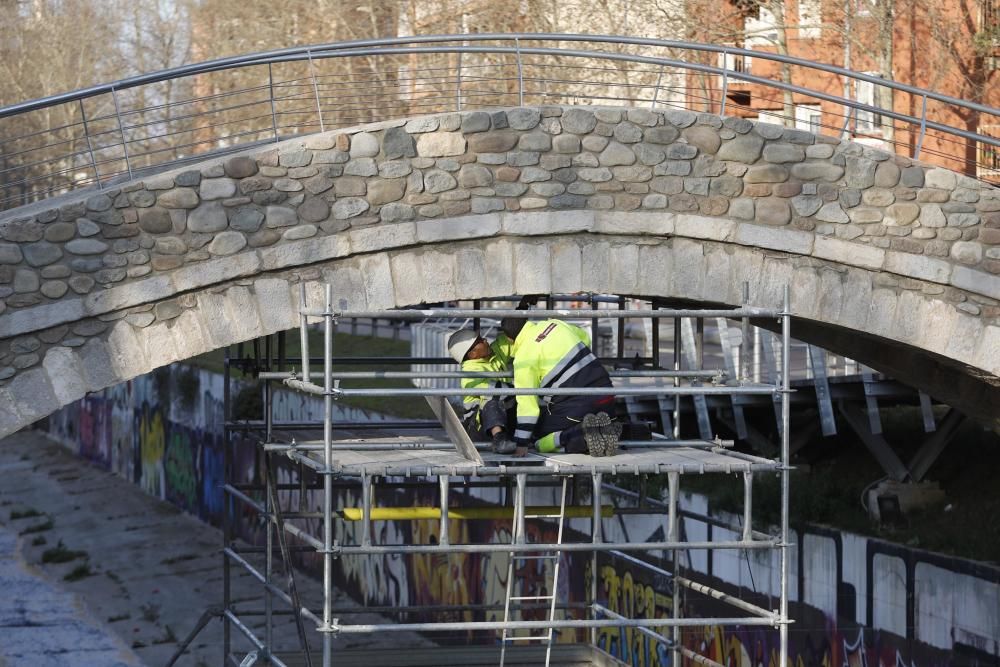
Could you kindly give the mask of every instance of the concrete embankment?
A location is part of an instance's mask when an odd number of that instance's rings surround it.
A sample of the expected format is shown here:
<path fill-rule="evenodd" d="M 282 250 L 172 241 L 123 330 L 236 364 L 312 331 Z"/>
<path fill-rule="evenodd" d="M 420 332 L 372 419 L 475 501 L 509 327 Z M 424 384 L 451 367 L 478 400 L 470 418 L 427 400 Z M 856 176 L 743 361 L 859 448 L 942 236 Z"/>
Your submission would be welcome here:
<path fill-rule="evenodd" d="M 0 595 L 0 633 L 16 640 L 0 646 L 0 667 L 75 665 L 163 665 L 205 609 L 222 602 L 222 532 L 148 495 L 128 481 L 87 463 L 37 432 L 25 431 L 0 441 L 0 580 L 6 591 L 23 582 L 24 594 Z M 222 664 L 222 624 L 213 619 L 200 634 L 179 665 L 209 665 Z M 248 574 L 233 568 L 233 599 L 246 608 L 259 607 L 260 588 Z M 288 615 L 276 622 L 275 642 L 278 649 L 295 649 L 298 637 Z M 376 642 L 383 648 L 430 645 L 429 640 L 406 633 L 390 633 Z M 321 608 L 322 590 L 315 580 L 297 577 L 304 604 L 313 609 Z M 246 654 L 252 646 L 234 631 L 234 651 Z M 362 648 L 370 639 L 355 636 L 350 642 L 352 648 Z M 380 622 L 375 615 L 360 615 L 358 622 Z M 337 591 L 335 604 L 350 605 L 344 594 Z M 307 632 L 318 647 L 318 634 L 307 625 Z M 262 619 L 251 617 L 251 626 L 261 630 Z"/>

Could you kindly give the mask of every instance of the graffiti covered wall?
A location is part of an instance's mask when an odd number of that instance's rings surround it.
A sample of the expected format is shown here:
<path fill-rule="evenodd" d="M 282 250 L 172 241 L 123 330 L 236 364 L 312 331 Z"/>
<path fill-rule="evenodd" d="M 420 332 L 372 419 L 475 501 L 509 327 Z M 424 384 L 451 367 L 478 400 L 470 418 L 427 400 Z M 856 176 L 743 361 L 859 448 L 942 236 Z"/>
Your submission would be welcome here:
<path fill-rule="evenodd" d="M 818 527 L 795 532 L 791 561 L 790 597 L 795 624 L 790 628 L 792 667 L 1000 667 L 1000 568 L 907 548 L 870 538 Z M 180 364 L 88 396 L 49 417 L 48 432 L 78 455 L 133 482 L 147 492 L 213 524 L 220 525 L 223 511 L 223 377 Z M 502 617 L 508 574 L 507 554 L 401 555 L 339 558 L 338 583 L 360 601 L 372 606 L 439 605 L 481 605 L 475 611 L 445 611 L 448 620 L 496 620 Z M 668 563 L 655 553 L 644 557 L 653 567 L 610 552 L 597 558 L 598 603 L 629 618 L 669 616 L 674 602 Z M 776 557 L 762 552 L 693 552 L 680 564 L 703 581 L 768 609 L 777 606 L 778 583 Z M 683 633 L 684 645 L 729 667 L 779 667 L 775 630 L 707 627 Z M 598 646 L 634 667 L 664 667 L 672 663 L 669 650 L 645 633 L 628 628 L 600 630 Z M 579 605 L 587 603 L 594 569 L 588 554 L 564 554 L 556 591 L 559 600 Z M 703 496 L 684 496 L 683 532 L 693 540 L 730 539 L 736 535 L 703 520 L 708 514 L 735 525 L 736 517 L 711 512 Z M 439 539 L 437 521 L 372 523 L 372 538 L 375 543 L 434 543 Z M 605 522 L 605 542 L 663 540 L 664 517 L 632 514 L 627 521 Z M 450 522 L 452 542 L 510 542 L 511 521 Z M 545 595 L 550 584 L 552 561 L 526 560 L 517 562 L 513 580 L 520 595 Z M 321 415 L 321 402 L 312 397 L 279 391 L 274 400 L 276 421 L 310 421 Z M 255 444 L 237 439 L 231 445 L 234 480 L 259 482 Z M 264 543 L 263 529 L 249 509 L 233 505 L 236 533 L 253 544 Z M 394 489 L 376 498 L 377 504 L 399 506 L 436 505 L 436 496 L 424 496 L 411 489 Z M 729 616 L 731 612 L 690 594 L 681 596 L 684 616 Z M 282 505 L 313 511 L 322 509 L 320 492 L 281 491 Z M 465 490 L 460 503 L 496 503 L 500 498 L 488 490 Z M 553 527 L 528 523 L 528 541 L 554 541 Z M 359 544 L 361 524 L 346 522 L 339 537 L 343 544 Z M 278 484 L 296 483 L 297 472 L 278 466 Z M 343 490 L 336 500 L 342 506 L 360 505 L 352 490 Z M 590 533 L 585 520 L 572 520 L 568 526 L 579 536 Z M 337 419 L 379 419 L 361 411 L 339 414 Z M 557 502 L 552 496 L 528 499 L 538 505 Z M 319 570 L 315 555 L 302 565 Z M 539 610 L 524 618 L 543 619 L 545 611 Z M 563 632 L 559 641 L 578 639 Z"/>

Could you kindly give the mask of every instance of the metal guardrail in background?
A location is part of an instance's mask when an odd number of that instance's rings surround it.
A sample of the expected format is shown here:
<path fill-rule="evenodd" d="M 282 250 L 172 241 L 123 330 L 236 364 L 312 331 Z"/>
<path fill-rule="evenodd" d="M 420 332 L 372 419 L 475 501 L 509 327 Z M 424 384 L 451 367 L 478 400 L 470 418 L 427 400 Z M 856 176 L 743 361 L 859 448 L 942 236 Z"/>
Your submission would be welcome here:
<path fill-rule="evenodd" d="M 283 49 L 193 64 L 0 108 L 0 211 L 82 188 L 100 189 L 155 170 L 310 133 L 364 123 L 455 110 L 542 104 L 603 104 L 655 108 L 678 108 L 744 116 L 795 124 L 780 111 L 759 111 L 728 99 L 735 86 L 761 86 L 779 103 L 784 92 L 795 93 L 798 105 L 827 102 L 822 118 L 837 121 L 810 125 L 810 129 L 842 138 L 864 134 L 897 152 L 922 157 L 959 171 L 986 178 L 1000 178 L 1000 139 L 949 124 L 946 117 L 959 111 L 979 114 L 980 127 L 1000 125 L 1000 109 L 820 63 L 770 53 L 709 44 L 603 35 L 518 33 L 419 36 L 365 40 Z M 893 90 L 895 109 L 916 109 L 912 114 L 884 108 L 750 73 L 749 59 L 790 66 L 794 80 L 828 81 L 830 76 Z M 892 138 L 878 137 L 881 124 L 892 125 Z M 872 132 L 858 132 L 861 118 Z M 813 76 L 794 76 L 804 70 Z"/>

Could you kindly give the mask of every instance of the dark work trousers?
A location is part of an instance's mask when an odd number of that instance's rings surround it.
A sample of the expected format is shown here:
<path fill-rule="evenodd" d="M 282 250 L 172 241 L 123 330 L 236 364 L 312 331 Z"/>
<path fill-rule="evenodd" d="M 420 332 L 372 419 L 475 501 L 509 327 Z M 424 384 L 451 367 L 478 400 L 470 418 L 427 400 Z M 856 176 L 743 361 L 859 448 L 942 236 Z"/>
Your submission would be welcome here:
<path fill-rule="evenodd" d="M 563 431 L 559 438 L 559 444 L 566 453 L 587 453 L 587 449 L 583 436 L 581 423 L 585 415 L 602 411 L 614 417 L 615 411 L 615 399 L 613 395 L 603 396 L 568 396 L 541 406 L 541 414 L 533 435 L 536 440 L 551 433 Z"/>
<path fill-rule="evenodd" d="M 494 427 L 499 426 L 509 433 L 509 424 L 513 418 L 513 408 L 509 409 L 505 408 L 501 397 L 494 397 L 481 406 L 478 412 L 479 419 L 477 424 L 475 419 L 471 419 L 467 425 L 467 431 L 473 440 L 482 441 L 489 441 L 493 438 L 490 432 Z"/>

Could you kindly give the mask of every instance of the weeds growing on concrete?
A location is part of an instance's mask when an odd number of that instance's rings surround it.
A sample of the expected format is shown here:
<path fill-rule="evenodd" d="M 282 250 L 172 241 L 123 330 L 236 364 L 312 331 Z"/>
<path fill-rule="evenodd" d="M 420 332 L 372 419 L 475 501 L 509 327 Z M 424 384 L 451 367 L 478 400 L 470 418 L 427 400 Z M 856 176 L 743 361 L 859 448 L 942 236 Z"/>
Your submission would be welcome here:
<path fill-rule="evenodd" d="M 109 617 L 107 620 L 108 623 L 113 623 L 131 619 L 130 613 L 126 613 L 119 615 Z"/>
<path fill-rule="evenodd" d="M 158 644 L 177 643 L 177 638 L 173 630 L 169 625 L 165 625 L 165 631 L 163 636 L 152 641 L 154 645 Z"/>
<path fill-rule="evenodd" d="M 69 582 L 77 581 L 94 575 L 95 574 L 90 567 L 89 562 L 85 562 L 77 566 L 62 578 L 66 581 Z"/>
<path fill-rule="evenodd" d="M 43 532 L 50 530 L 54 527 L 54 521 L 50 518 L 43 523 L 30 526 L 20 531 L 19 535 L 24 535 Z"/>
<path fill-rule="evenodd" d="M 140 609 L 142 613 L 142 619 L 153 624 L 159 619 L 160 613 L 160 606 L 161 605 L 149 602 L 141 605 Z"/>
<path fill-rule="evenodd" d="M 10 521 L 41 516 L 43 516 L 43 513 L 38 511 L 33 508 L 29 508 L 23 511 L 11 511 L 9 517 Z"/>
<path fill-rule="evenodd" d="M 44 563 L 66 563 L 81 558 L 89 558 L 89 554 L 85 551 L 78 551 L 67 549 L 62 541 L 59 540 L 56 547 L 50 548 L 43 552 L 41 560 Z"/>
<path fill-rule="evenodd" d="M 32 546 L 41 546 L 47 544 L 47 539 L 43 536 L 39 535 L 32 540 Z"/>

